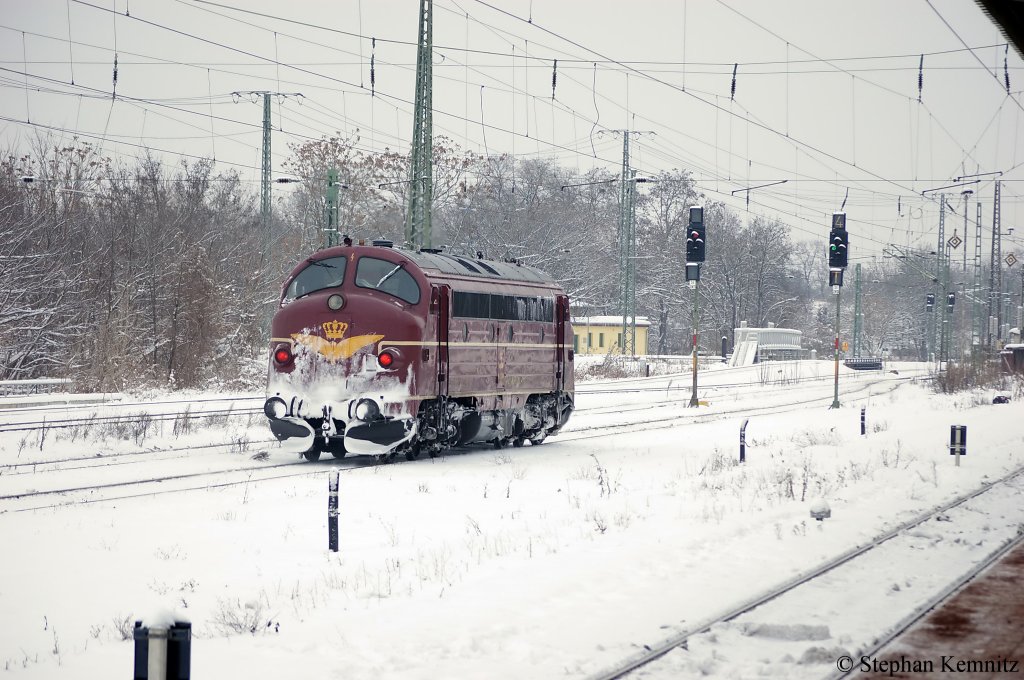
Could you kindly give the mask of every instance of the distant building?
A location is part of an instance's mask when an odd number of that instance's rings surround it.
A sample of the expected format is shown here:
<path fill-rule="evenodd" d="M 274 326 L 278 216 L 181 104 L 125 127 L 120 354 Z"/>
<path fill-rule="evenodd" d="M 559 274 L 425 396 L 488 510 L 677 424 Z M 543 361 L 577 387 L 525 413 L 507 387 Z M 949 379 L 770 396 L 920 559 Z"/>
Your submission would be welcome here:
<path fill-rule="evenodd" d="M 573 350 L 580 355 L 597 354 L 622 354 L 622 316 L 585 316 L 572 318 L 574 335 L 573 340 Z M 650 322 L 647 318 L 637 316 L 636 323 L 635 355 L 648 355 L 648 337 Z M 630 317 L 628 331 L 632 332 L 632 319 Z"/>
<path fill-rule="evenodd" d="M 794 329 L 778 328 L 771 324 L 766 328 L 751 328 L 746 326 L 746 322 L 741 322 L 741 327 L 735 330 L 735 340 L 730 366 L 745 366 L 767 360 L 789 360 L 802 358 L 802 332 Z"/>

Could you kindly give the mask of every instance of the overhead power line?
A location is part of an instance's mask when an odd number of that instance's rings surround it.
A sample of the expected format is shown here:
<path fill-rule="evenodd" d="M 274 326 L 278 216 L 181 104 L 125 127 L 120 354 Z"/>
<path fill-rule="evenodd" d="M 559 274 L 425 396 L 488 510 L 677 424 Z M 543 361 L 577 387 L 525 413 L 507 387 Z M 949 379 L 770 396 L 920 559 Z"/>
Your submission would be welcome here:
<path fill-rule="evenodd" d="M 959 41 L 994 79 L 997 85 L 1002 89 L 1003 85 L 999 78 L 997 72 L 989 69 L 975 52 L 967 44 L 963 39 L 935 7 L 930 0 L 925 1 L 942 22 Z M 1018 99 L 1010 98 L 1022 112 L 1024 107 Z"/>

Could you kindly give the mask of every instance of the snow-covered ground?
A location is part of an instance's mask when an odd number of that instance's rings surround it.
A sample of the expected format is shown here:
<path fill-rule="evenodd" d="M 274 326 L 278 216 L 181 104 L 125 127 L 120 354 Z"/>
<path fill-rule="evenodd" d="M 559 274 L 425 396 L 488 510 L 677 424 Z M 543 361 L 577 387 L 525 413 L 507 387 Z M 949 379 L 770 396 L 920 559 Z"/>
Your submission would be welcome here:
<path fill-rule="evenodd" d="M 671 634 L 738 604 L 917 514 L 1024 464 L 1024 404 L 991 405 L 993 391 L 945 396 L 903 379 L 924 367 L 899 365 L 900 375 L 842 372 L 843 408 L 832 410 L 831 362 L 802 362 L 702 372 L 700 396 L 709 406 L 688 410 L 689 375 L 580 384 L 573 426 L 541 446 L 500 450 L 477 448 L 415 463 L 357 467 L 333 459 L 281 468 L 295 475 L 263 480 L 260 467 L 293 462 L 295 456 L 256 442 L 267 437 L 258 417 L 200 421 L 188 432 L 152 429 L 140 446 L 169 448 L 239 439 L 235 447 L 161 461 L 162 470 L 184 473 L 218 469 L 242 470 L 210 479 L 208 488 L 33 510 L 3 497 L 52 484 L 55 473 L 3 466 L 140 447 L 130 436 L 82 430 L 71 434 L 0 433 L 0 668 L 17 678 L 113 678 L 130 674 L 134 647 L 122 639 L 134 620 L 172 611 L 193 623 L 193 677 L 444 678 L 586 677 Z M 773 656 L 741 634 L 723 637 L 668 663 L 666 677 L 681 671 L 791 675 L 800 655 Z M 1022 504 L 1019 484 L 983 506 L 986 519 L 960 528 L 972 537 L 966 552 L 994 550 Z M 843 612 L 830 622 L 829 639 L 806 640 L 807 647 L 852 648 L 877 624 L 872 611 Z M 924 562 L 909 557 L 862 569 L 903 592 L 929 588 L 942 578 L 918 579 Z M 327 476 L 341 469 L 340 553 L 327 552 Z M 111 468 L 66 469 L 60 484 L 94 484 L 99 474 L 130 481 L 127 470 L 157 465 L 140 461 Z M 956 469 L 946 449 L 951 424 L 968 425 L 969 454 Z M 826 498 L 833 516 L 820 524 L 808 517 L 811 503 Z M 799 669 L 807 677 L 830 674 L 835 660 L 813 661 Z M 747 463 L 737 463 L 740 424 L 747 418 Z M 821 623 L 790 607 L 777 623 Z M 888 618 L 912 607 L 912 597 L 892 596 Z M 867 406 L 868 435 L 860 436 L 860 406 Z M 633 428 L 591 428 L 644 421 Z"/>

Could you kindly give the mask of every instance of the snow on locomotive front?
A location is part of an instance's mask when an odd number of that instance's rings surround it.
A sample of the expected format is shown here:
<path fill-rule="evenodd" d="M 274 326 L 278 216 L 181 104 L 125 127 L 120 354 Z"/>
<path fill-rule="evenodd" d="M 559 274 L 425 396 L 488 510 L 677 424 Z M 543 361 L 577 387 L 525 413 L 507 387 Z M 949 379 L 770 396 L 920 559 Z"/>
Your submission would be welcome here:
<path fill-rule="evenodd" d="M 426 282 L 421 272 L 398 252 L 381 247 L 335 247 L 316 253 L 293 270 L 284 288 L 279 309 L 272 322 L 271 354 L 265 410 L 273 434 L 291 450 L 302 452 L 307 459 L 316 460 L 326 450 L 340 458 L 347 452 L 378 455 L 389 453 L 416 436 L 416 402 L 410 399 L 416 388 L 417 368 L 416 353 L 399 347 L 377 348 L 385 337 L 424 337 Z"/>

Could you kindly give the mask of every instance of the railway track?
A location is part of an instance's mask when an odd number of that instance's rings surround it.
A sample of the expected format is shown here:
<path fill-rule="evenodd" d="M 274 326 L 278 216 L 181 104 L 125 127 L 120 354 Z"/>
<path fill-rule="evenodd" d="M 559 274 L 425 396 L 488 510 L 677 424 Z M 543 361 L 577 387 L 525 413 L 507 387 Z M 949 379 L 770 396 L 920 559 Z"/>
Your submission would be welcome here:
<path fill-rule="evenodd" d="M 204 411 L 183 411 L 156 413 L 142 412 L 134 414 L 94 415 L 87 417 L 50 420 L 18 421 L 0 424 L 0 433 L 32 431 L 43 429 L 89 428 L 107 425 L 125 425 L 136 423 L 149 424 L 159 422 L 168 422 L 189 421 L 203 418 L 222 419 L 251 416 L 262 413 L 262 408 L 246 408 L 242 409 L 229 408 Z"/>
<path fill-rule="evenodd" d="M 367 456 L 322 461 L 313 465 L 300 459 L 284 462 L 271 462 L 247 458 L 241 466 L 237 457 L 224 458 L 222 453 L 217 458 L 206 463 L 211 469 L 163 474 L 152 473 L 114 481 L 101 481 L 94 484 L 47 484 L 53 476 L 58 483 L 62 472 L 75 471 L 79 476 L 83 470 L 105 472 L 110 463 L 96 458 L 65 458 L 58 461 L 42 461 L 18 463 L 19 469 L 34 474 L 25 474 L 35 485 L 0 495 L 0 513 L 56 508 L 60 506 L 118 500 L 156 494 L 181 492 L 281 479 L 288 477 L 320 474 L 327 470 L 352 470 L 378 464 L 375 458 Z M 729 409 L 668 415 L 638 422 L 597 425 L 566 430 L 556 441 L 566 443 L 592 438 L 671 428 L 712 421 L 739 415 L 760 415 L 790 412 L 822 401 L 822 396 L 759 407 L 740 406 Z M 869 390 L 881 383 L 891 383 L 889 392 L 916 378 L 909 376 L 895 377 L 879 376 L 878 379 L 845 387 L 840 394 L 848 398 Z M 154 463 L 147 471 L 161 463 L 172 463 L 202 447 L 181 447 L 176 457 L 157 460 L 144 456 L 155 452 L 139 452 L 120 454 L 131 459 Z M 456 454 L 479 451 L 479 446 L 451 451 Z M 211 450 L 229 448 L 232 442 L 207 446 Z M 7 475 L 8 481 L 23 475 Z M 295 470 L 283 472 L 287 467 Z"/>
<path fill-rule="evenodd" d="M 858 657 L 863 656 L 871 658 L 877 657 L 883 648 L 891 643 L 910 628 L 925 618 L 928 614 L 941 605 L 1010 552 L 1024 543 L 1024 532 L 1018 535 L 1005 543 L 960 577 L 951 582 L 937 594 L 905 616 L 898 624 L 869 647 L 859 652 Z M 858 664 L 852 663 L 848 671 L 836 670 L 829 676 L 827 680 L 839 680 L 853 676 Z"/>
<path fill-rule="evenodd" d="M 181 458 L 193 451 L 209 449 L 233 449 L 251 446 L 269 446 L 277 441 L 272 439 L 241 442 L 235 441 L 164 448 L 154 448 L 137 451 L 117 452 L 98 452 L 91 455 L 56 459 L 0 464 L 0 475 L 11 476 L 49 472 L 63 472 L 112 466 L 144 463 L 154 460 L 164 460 L 168 458 Z"/>
<path fill-rule="evenodd" d="M 565 442 L 605 435 L 593 434 L 573 435 L 592 432 L 602 432 L 615 429 L 615 434 L 671 428 L 680 424 L 703 423 L 740 415 L 753 416 L 791 412 L 808 405 L 824 403 L 821 395 L 784 403 L 761 406 L 742 406 L 734 408 L 691 412 L 648 419 L 628 425 L 620 424 L 607 424 L 576 428 L 568 428 L 558 436 L 557 442 Z M 868 393 L 872 396 L 879 396 L 892 392 L 900 386 L 921 379 L 916 376 L 904 376 L 893 378 L 884 378 L 858 385 L 844 387 L 840 389 L 840 396 L 849 398 L 867 391 L 880 384 L 892 383 L 891 388 L 883 392 Z M 645 405 L 648 410 L 653 405 Z M 619 430 L 615 428 L 632 428 Z"/>
<path fill-rule="evenodd" d="M 260 396 L 235 396 L 231 397 L 205 397 L 193 399 L 184 399 L 130 402 L 122 401 L 116 401 L 100 403 L 78 403 L 72 402 L 58 406 L 50 405 L 7 407 L 0 407 L 0 419 L 9 415 L 19 415 L 42 412 L 52 412 L 56 410 L 64 412 L 128 409 L 157 406 L 164 406 L 182 404 L 204 404 L 221 403 L 250 402 L 255 403 L 263 401 L 264 397 Z"/>
<path fill-rule="evenodd" d="M 644 646 L 644 650 L 593 676 L 589 680 L 613 680 L 629 677 L 631 673 L 647 668 L 674 650 L 685 647 L 694 639 L 718 626 L 735 620 L 789 594 L 806 585 L 852 563 L 863 556 L 900 537 L 907 536 L 913 530 L 930 521 L 944 516 L 952 510 L 965 507 L 967 503 L 993 490 L 1024 478 L 1024 465 L 995 480 L 983 484 L 970 492 L 935 507 L 876 536 L 862 545 L 853 548 L 724 612 L 719 613 L 656 643 Z M 875 652 L 902 632 L 956 590 L 1020 542 L 1024 536 L 1016 536 L 997 548 L 974 565 L 964 574 L 914 610 L 883 636 L 883 641 L 871 647 Z M 837 678 L 846 677 L 853 670 L 832 675 Z M 864 651 L 869 657 L 872 652 Z"/>
<path fill-rule="evenodd" d="M 755 395 L 762 397 L 782 392 L 792 393 L 798 391 L 808 391 L 820 386 L 823 382 L 833 380 L 832 376 L 804 378 L 799 384 L 753 385 L 746 383 L 739 383 L 707 386 L 705 396 L 714 396 L 716 401 L 737 400 L 746 396 Z M 692 388 L 688 385 L 677 387 L 644 388 L 627 390 L 628 393 L 661 393 L 666 396 L 655 402 L 648 402 L 631 405 L 616 405 L 579 408 L 573 414 L 577 416 L 588 416 L 604 413 L 622 413 L 647 409 L 672 407 L 689 402 Z M 876 384 L 889 380 L 896 380 L 885 375 L 865 376 L 861 380 Z M 908 373 L 899 379 L 904 380 L 908 378 L 919 380 L 925 377 L 920 373 Z M 851 387 L 851 381 L 842 382 L 841 394 L 848 394 Z M 718 394 L 713 395 L 709 392 L 722 388 L 731 390 L 720 395 L 722 399 L 718 399 Z M 864 383 L 860 381 L 852 381 L 853 388 Z M 670 399 L 669 394 L 678 395 Z"/>

